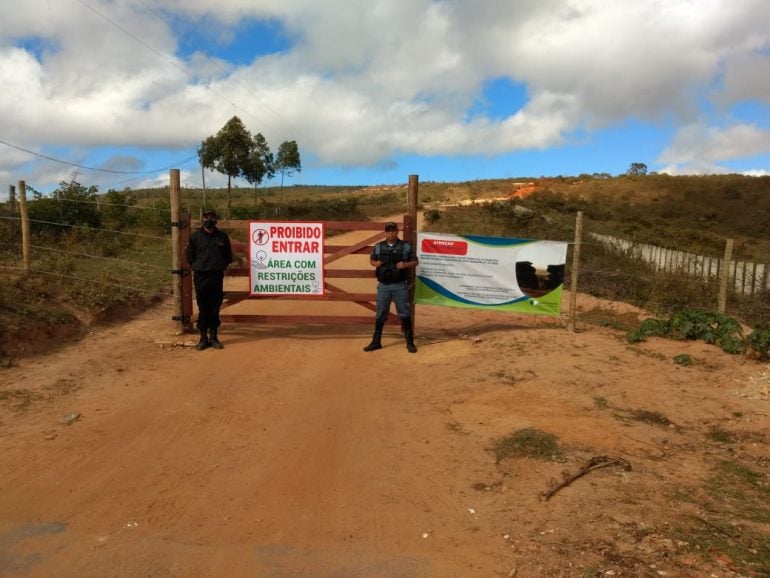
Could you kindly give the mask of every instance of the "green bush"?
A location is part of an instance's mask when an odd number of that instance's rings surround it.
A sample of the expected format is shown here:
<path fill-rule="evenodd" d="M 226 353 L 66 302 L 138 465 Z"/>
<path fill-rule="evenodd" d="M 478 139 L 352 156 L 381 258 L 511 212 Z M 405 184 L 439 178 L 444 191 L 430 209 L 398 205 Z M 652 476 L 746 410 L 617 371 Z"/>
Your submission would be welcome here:
<path fill-rule="evenodd" d="M 750 349 L 758 355 L 760 361 L 770 361 L 770 323 L 762 327 L 756 329 L 747 337 L 747 344 Z"/>
<path fill-rule="evenodd" d="M 434 209 L 428 209 L 424 211 L 423 216 L 426 223 L 429 224 L 435 223 L 437 221 L 441 218 L 441 211 Z"/>
<path fill-rule="evenodd" d="M 716 312 L 686 309 L 677 311 L 667 320 L 655 319 L 647 319 L 641 323 L 639 330 L 633 330 L 628 332 L 626 337 L 629 342 L 634 343 L 642 341 L 649 336 L 665 337 L 678 340 L 701 340 L 718 346 L 726 352 L 732 354 L 739 354 L 745 351 L 745 343 L 740 325 L 735 319 Z"/>

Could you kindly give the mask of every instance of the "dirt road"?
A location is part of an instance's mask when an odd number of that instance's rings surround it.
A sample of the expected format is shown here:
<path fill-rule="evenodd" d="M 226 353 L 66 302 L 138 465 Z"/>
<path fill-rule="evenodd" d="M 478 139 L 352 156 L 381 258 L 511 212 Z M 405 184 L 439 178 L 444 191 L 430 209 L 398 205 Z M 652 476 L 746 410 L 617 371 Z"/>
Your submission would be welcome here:
<path fill-rule="evenodd" d="M 671 537 L 672 526 L 698 509 L 691 502 L 672 499 L 674 488 L 700 488 L 717 457 L 739 454 L 767 474 L 769 401 L 763 396 L 766 367 L 703 344 L 656 340 L 631 348 L 613 328 L 584 324 L 578 333 L 569 333 L 559 321 L 435 307 L 418 307 L 418 354 L 408 355 L 396 327 L 386 327 L 383 350 L 364 354 L 370 327 L 222 327 L 223 351 L 159 346 L 174 339 L 168 303 L 127 323 L 99 330 L 51 355 L 21 361 L 0 373 L 0 577 L 138 577 L 189 576 L 282 578 L 460 578 L 526 576 L 733 576 L 730 559 L 697 554 Z M 567 449 L 562 463 L 523 459 L 496 460 L 491 448 L 500 437 L 527 426 L 553 433 Z M 546 502 L 540 496 L 566 470 L 573 471 L 595 454 L 624 457 L 634 469 L 606 468 L 584 476 Z M 716 425 L 736 433 L 741 441 L 732 448 L 709 442 L 706 435 Z M 582 309 L 627 314 L 630 309 L 580 296 Z M 632 418 L 639 409 L 670 419 L 666 425 Z M 698 362 L 690 368 L 672 364 L 672 356 L 686 352 Z M 75 412 L 81 416 L 69 426 L 61 418 Z"/>

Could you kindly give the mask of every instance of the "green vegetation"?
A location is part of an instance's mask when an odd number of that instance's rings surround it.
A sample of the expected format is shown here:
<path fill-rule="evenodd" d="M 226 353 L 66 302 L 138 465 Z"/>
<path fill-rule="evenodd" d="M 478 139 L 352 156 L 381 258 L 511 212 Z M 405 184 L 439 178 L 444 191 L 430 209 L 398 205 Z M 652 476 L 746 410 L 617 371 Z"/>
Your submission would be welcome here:
<path fill-rule="evenodd" d="M 633 410 L 629 412 L 631 418 L 637 421 L 640 421 L 652 425 L 667 427 L 673 426 L 672 422 L 663 414 L 659 412 L 642 409 L 637 410 Z"/>
<path fill-rule="evenodd" d="M 707 436 L 709 440 L 720 443 L 731 444 L 736 443 L 737 439 L 733 433 L 716 426 L 712 427 Z"/>
<path fill-rule="evenodd" d="M 497 441 L 493 448 L 497 464 L 506 458 L 519 458 L 523 457 L 537 459 L 545 461 L 564 461 L 564 452 L 558 443 L 558 439 L 555 435 L 533 428 L 526 428 L 517 431 Z"/>
<path fill-rule="evenodd" d="M 711 560 L 728 558 L 734 571 L 741 575 L 754 576 L 770 576 L 770 543 L 762 526 L 770 523 L 770 486 L 767 475 L 758 472 L 738 460 L 722 460 L 716 464 L 704 486 L 705 494 L 689 488 L 678 488 L 672 496 L 675 500 L 693 503 L 703 512 L 703 517 L 694 515 L 671 530 L 671 537 L 686 543 L 691 551 Z"/>
<path fill-rule="evenodd" d="M 0 403 L 8 405 L 17 412 L 22 413 L 26 411 L 32 404 L 34 402 L 43 399 L 41 395 L 30 390 L 15 388 L 17 389 L 4 390 L 0 390 Z"/>
<path fill-rule="evenodd" d="M 601 396 L 594 396 L 593 401 L 594 399 L 594 404 L 597 408 L 602 409 L 606 409 L 609 405 L 608 401 L 605 397 Z"/>
<path fill-rule="evenodd" d="M 639 329 L 628 332 L 627 338 L 630 343 L 637 343 L 651 336 L 665 337 L 678 340 L 702 340 L 709 344 L 715 344 L 729 354 L 739 354 L 744 352 L 745 345 L 740 324 L 736 320 L 716 312 L 689 310 L 681 310 L 676 312 L 668 319 L 648 319 L 642 322 Z"/>
<path fill-rule="evenodd" d="M 216 135 L 207 137 L 201 144 L 198 150 L 201 166 L 221 173 L 228 176 L 227 189 L 227 210 L 231 208 L 231 191 L 232 179 L 239 177 L 256 186 L 261 183 L 264 178 L 271 178 L 274 174 L 274 160 L 266 140 L 260 132 L 252 136 L 238 117 L 234 115 Z"/>
<path fill-rule="evenodd" d="M 0 251 L 6 271 L 0 278 L 0 355 L 43 351 L 80 335 L 87 323 L 118 318 L 149 306 L 170 293 L 170 240 L 155 232 L 159 221 L 152 217 L 154 211 L 140 210 L 131 194 L 111 191 L 100 197 L 95 187 L 86 187 L 74 182 L 63 182 L 52 197 L 44 197 L 32 189 L 32 198 L 28 203 L 31 222 L 31 274 L 21 275 L 19 222 L 9 219 L 0 219 Z M 8 215 L 5 207 L 0 210 L 0 216 Z M 167 224 L 169 219 L 167 211 L 164 219 Z"/>
<path fill-rule="evenodd" d="M 770 361 L 770 323 L 765 323 L 764 325 L 757 328 L 747 337 L 747 345 L 750 350 L 755 353 L 760 361 Z"/>
<path fill-rule="evenodd" d="M 735 239 L 734 258 L 764 262 L 770 251 L 770 177 L 753 178 L 734 175 L 683 177 L 649 174 L 634 165 L 634 174 L 615 177 L 606 174 L 540 179 L 503 179 L 452 183 L 420 182 L 419 195 L 427 231 L 573 241 L 576 211 L 584 212 L 584 239 L 578 282 L 580 291 L 611 300 L 628 302 L 664 317 L 680 310 L 710 311 L 716 306 L 716 282 L 658 272 L 636 258 L 590 241 L 590 233 L 613 235 L 635 243 L 646 243 L 721 258 L 726 237 Z M 167 293 L 171 282 L 168 238 L 170 231 L 169 188 L 98 192 L 95 187 L 64 182 L 52 197 L 40 195 L 29 185 L 29 206 L 33 222 L 33 266 L 52 287 L 48 305 L 83 316 L 81 310 L 109 308 L 112 297 L 97 297 L 95 293 L 112 294 L 116 286 L 134 287 L 130 296 L 119 289 L 115 306 L 126 300 L 139 306 L 146 296 Z M 230 204 L 232 218 L 324 220 L 363 220 L 406 212 L 407 183 L 379 187 L 277 185 L 257 189 L 260 179 L 251 179 L 255 186 L 215 189 L 183 188 L 182 205 L 196 220 L 204 205 L 225 214 Z M 744 297 L 729 291 L 727 304 L 730 314 L 756 329 L 743 343 L 736 335 L 715 344 L 737 352 L 743 346 L 765 362 L 770 356 L 768 293 Z M 18 222 L 0 219 L 0 249 L 7 267 L 19 266 L 20 238 Z M 302 169 L 289 142 L 282 146 L 284 162 L 267 158 L 268 148 L 260 148 L 261 160 L 286 177 Z M 609 314 L 581 320 L 620 330 L 631 329 L 638 324 L 633 315 Z M 446 206 L 472 198 L 479 204 L 468 206 Z M 515 195 L 523 186 L 535 191 L 521 199 Z M 7 205 L 0 205 L 0 218 L 12 213 Z M 101 286 L 98 292 L 82 287 L 81 283 Z M 90 294 L 85 301 L 73 292 Z M 638 332 L 634 338 L 641 341 L 646 336 Z M 133 268 L 123 261 L 138 261 Z"/>
<path fill-rule="evenodd" d="M 679 354 L 673 357 L 673 361 L 675 364 L 685 366 L 691 366 L 695 363 L 691 355 L 685 354 Z"/>

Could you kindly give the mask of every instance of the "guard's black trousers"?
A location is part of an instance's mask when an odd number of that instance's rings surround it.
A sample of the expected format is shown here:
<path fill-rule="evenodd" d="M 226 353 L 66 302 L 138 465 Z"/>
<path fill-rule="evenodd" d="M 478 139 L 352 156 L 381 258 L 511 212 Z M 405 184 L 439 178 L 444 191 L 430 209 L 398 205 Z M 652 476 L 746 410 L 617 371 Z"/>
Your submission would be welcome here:
<path fill-rule="evenodd" d="M 194 285 L 196 293 L 196 301 L 199 309 L 199 313 L 197 325 L 199 330 L 204 331 L 211 329 L 217 329 L 221 323 L 219 315 L 220 310 L 223 300 L 223 286 L 224 272 L 220 271 L 194 272 Z"/>

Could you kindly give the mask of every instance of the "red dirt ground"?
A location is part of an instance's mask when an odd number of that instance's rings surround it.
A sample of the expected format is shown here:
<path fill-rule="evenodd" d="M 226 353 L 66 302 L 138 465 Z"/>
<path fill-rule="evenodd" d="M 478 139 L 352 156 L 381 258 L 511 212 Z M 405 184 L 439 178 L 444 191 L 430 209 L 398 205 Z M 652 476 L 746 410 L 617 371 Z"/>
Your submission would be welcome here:
<path fill-rule="evenodd" d="M 694 503 L 675 499 L 677 487 L 701 489 L 716 459 L 730 454 L 768 473 L 768 367 L 699 342 L 678 342 L 656 339 L 631 347 L 616 328 L 582 322 L 573 334 L 558 320 L 428 306 L 417 306 L 418 354 L 408 354 L 396 328 L 387 325 L 383 351 L 363 353 L 370 327 L 223 326 L 224 351 L 162 346 L 176 340 L 168 302 L 125 323 L 104 328 L 49 355 L 19 360 L 0 374 L 0 576 L 24 577 L 191 576 L 290 578 L 460 578 L 526 576 L 734 576 L 735 561 L 719 551 L 696 553 L 670 534 L 680 520 L 708 518 Z M 558 436 L 567 456 L 562 463 L 522 458 L 497 461 L 491 449 L 500 437 L 529 426 Z M 597 454 L 627 459 L 633 470 L 611 467 L 589 473 L 544 502 L 542 493 Z M 580 311 L 637 318 L 635 309 L 578 295 Z M 735 432 L 742 441 L 729 448 L 706 439 L 714 425 Z M 672 421 L 669 426 L 630 419 L 633 410 L 657 412 Z M 673 364 L 671 358 L 686 352 L 697 362 L 689 368 Z M 68 426 L 61 419 L 75 411 L 81 417 Z"/>

